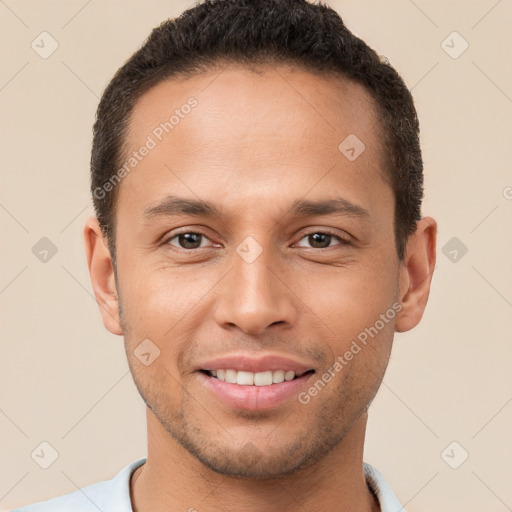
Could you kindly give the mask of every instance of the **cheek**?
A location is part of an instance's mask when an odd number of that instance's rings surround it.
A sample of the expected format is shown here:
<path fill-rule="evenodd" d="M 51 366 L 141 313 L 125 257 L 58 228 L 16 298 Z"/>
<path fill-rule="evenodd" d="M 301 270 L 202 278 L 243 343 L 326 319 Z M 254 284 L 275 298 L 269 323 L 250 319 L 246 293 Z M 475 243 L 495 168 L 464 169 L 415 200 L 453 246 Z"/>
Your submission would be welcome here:
<path fill-rule="evenodd" d="M 324 324 L 324 329 L 328 329 L 331 335 L 336 337 L 342 348 L 344 342 L 349 338 L 355 337 L 366 328 L 374 325 L 376 321 L 392 307 L 396 294 L 398 274 L 392 267 L 385 268 L 381 262 L 373 261 L 364 265 L 356 262 L 343 268 L 331 268 L 328 272 L 319 267 L 317 271 L 309 271 L 306 276 L 295 279 L 295 287 L 300 283 L 301 290 L 298 294 L 302 299 L 304 303 Z M 386 324 L 392 324 L 392 318 L 388 318 Z"/>
<path fill-rule="evenodd" d="M 135 371 L 139 370 L 140 362 L 136 356 L 142 349 L 144 342 L 149 346 L 149 352 L 159 354 L 151 366 L 170 373 L 169 380 L 180 379 L 181 359 L 194 350 L 196 342 L 192 326 L 200 324 L 205 315 L 200 306 L 205 297 L 216 281 L 208 279 L 194 277 L 194 273 L 162 268 L 141 269 L 133 265 L 122 279 L 121 295 L 123 314 L 123 322 L 126 327 L 124 335 L 127 354 L 132 360 Z M 141 368 L 141 377 L 151 377 L 151 372 Z"/>
<path fill-rule="evenodd" d="M 344 413 L 350 414 L 350 409 L 366 403 L 374 396 L 380 384 L 389 359 L 393 339 L 396 311 L 393 307 L 395 296 L 394 291 L 396 286 L 391 273 L 349 271 L 337 279 L 326 281 L 323 288 L 324 292 L 318 295 L 316 303 L 320 315 L 329 329 L 329 348 L 333 355 L 330 368 L 334 373 L 333 384 L 325 398 L 348 404 Z"/>
<path fill-rule="evenodd" d="M 208 290 L 208 284 L 194 278 L 193 273 L 175 269 L 155 268 L 141 268 L 133 265 L 125 274 L 126 279 L 122 280 L 123 285 L 122 289 L 123 311 L 132 328 L 141 331 L 146 328 L 154 335 L 161 337 L 170 330 L 196 306 L 201 298 Z"/>

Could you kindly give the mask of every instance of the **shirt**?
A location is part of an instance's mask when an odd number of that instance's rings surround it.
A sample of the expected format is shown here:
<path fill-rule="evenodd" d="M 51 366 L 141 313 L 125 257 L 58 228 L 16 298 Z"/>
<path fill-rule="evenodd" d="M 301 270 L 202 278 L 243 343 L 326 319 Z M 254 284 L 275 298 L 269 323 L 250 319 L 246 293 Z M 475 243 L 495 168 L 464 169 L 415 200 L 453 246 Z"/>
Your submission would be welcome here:
<path fill-rule="evenodd" d="M 51 499 L 29 505 L 10 512 L 99 512 L 133 512 L 130 497 L 130 478 L 135 469 L 147 461 L 145 457 L 126 466 L 112 479 L 91 484 L 73 492 Z M 405 512 L 393 491 L 380 472 L 368 463 L 363 463 L 364 472 L 367 483 L 374 492 L 380 505 L 381 512 Z"/>

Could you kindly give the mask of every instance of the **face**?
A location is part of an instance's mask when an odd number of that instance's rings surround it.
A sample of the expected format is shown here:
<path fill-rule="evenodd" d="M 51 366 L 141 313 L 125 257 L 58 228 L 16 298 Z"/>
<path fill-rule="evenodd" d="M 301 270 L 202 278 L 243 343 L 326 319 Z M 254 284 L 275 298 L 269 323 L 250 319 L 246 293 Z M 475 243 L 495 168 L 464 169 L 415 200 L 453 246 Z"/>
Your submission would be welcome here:
<path fill-rule="evenodd" d="M 172 442 L 177 442 L 210 469 L 225 474 L 263 478 L 288 474 L 311 465 L 332 450 L 365 412 L 380 385 L 391 350 L 395 319 L 391 311 L 399 296 L 399 270 L 394 237 L 394 194 L 383 178 L 382 152 L 374 103 L 363 87 L 337 78 L 320 77 L 299 69 L 262 67 L 258 73 L 234 65 L 187 79 L 164 81 L 141 97 L 131 116 L 127 158 L 138 150 L 137 162 L 120 184 L 116 213 L 117 289 L 121 307 L 121 324 L 130 368 L 141 396 Z M 338 147 L 350 135 L 346 146 Z"/>

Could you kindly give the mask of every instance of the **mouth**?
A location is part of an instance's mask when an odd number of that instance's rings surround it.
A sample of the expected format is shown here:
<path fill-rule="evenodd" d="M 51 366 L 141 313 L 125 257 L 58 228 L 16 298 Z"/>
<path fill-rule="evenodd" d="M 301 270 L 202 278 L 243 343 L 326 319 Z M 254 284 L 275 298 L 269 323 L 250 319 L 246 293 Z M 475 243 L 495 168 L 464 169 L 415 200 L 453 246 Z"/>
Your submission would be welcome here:
<path fill-rule="evenodd" d="M 270 370 L 254 372 L 227 368 L 218 368 L 216 369 L 202 369 L 196 372 L 201 381 L 203 391 L 205 392 L 207 401 L 212 404 L 217 403 L 231 410 L 260 411 L 278 410 L 283 407 L 293 405 L 297 400 L 298 394 L 306 388 L 310 379 L 316 371 L 312 369 L 296 372 L 292 370 Z"/>
<path fill-rule="evenodd" d="M 199 379 L 203 392 L 207 394 L 207 400 L 214 399 L 213 403 L 236 410 L 268 410 L 293 404 L 293 399 L 307 386 L 310 379 L 316 371 L 311 362 L 306 361 L 289 354 L 277 353 L 237 353 L 219 355 L 213 359 L 198 361 L 195 370 L 195 374 Z"/>
<path fill-rule="evenodd" d="M 255 386 L 259 387 L 270 386 L 274 386 L 286 382 L 292 381 L 316 372 L 312 369 L 306 371 L 298 372 L 291 370 L 270 370 L 255 372 L 240 370 L 219 368 L 208 370 L 203 368 L 200 372 L 212 378 L 232 384 L 236 384 L 240 386 Z"/>

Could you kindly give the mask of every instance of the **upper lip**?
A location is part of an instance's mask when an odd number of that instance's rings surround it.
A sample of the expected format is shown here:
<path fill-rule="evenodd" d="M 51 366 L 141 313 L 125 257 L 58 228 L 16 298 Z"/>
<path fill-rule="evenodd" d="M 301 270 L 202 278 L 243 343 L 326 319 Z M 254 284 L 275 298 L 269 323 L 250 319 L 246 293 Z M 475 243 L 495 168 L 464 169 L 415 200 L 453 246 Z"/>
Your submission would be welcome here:
<path fill-rule="evenodd" d="M 229 355 L 219 356 L 213 359 L 206 360 L 197 365 L 196 370 L 206 370 L 229 369 L 240 371 L 246 371 L 255 373 L 267 371 L 275 371 L 279 370 L 292 371 L 299 375 L 314 369 L 312 366 L 297 360 L 283 356 L 270 354 L 257 356 L 245 354 L 231 354 Z"/>

